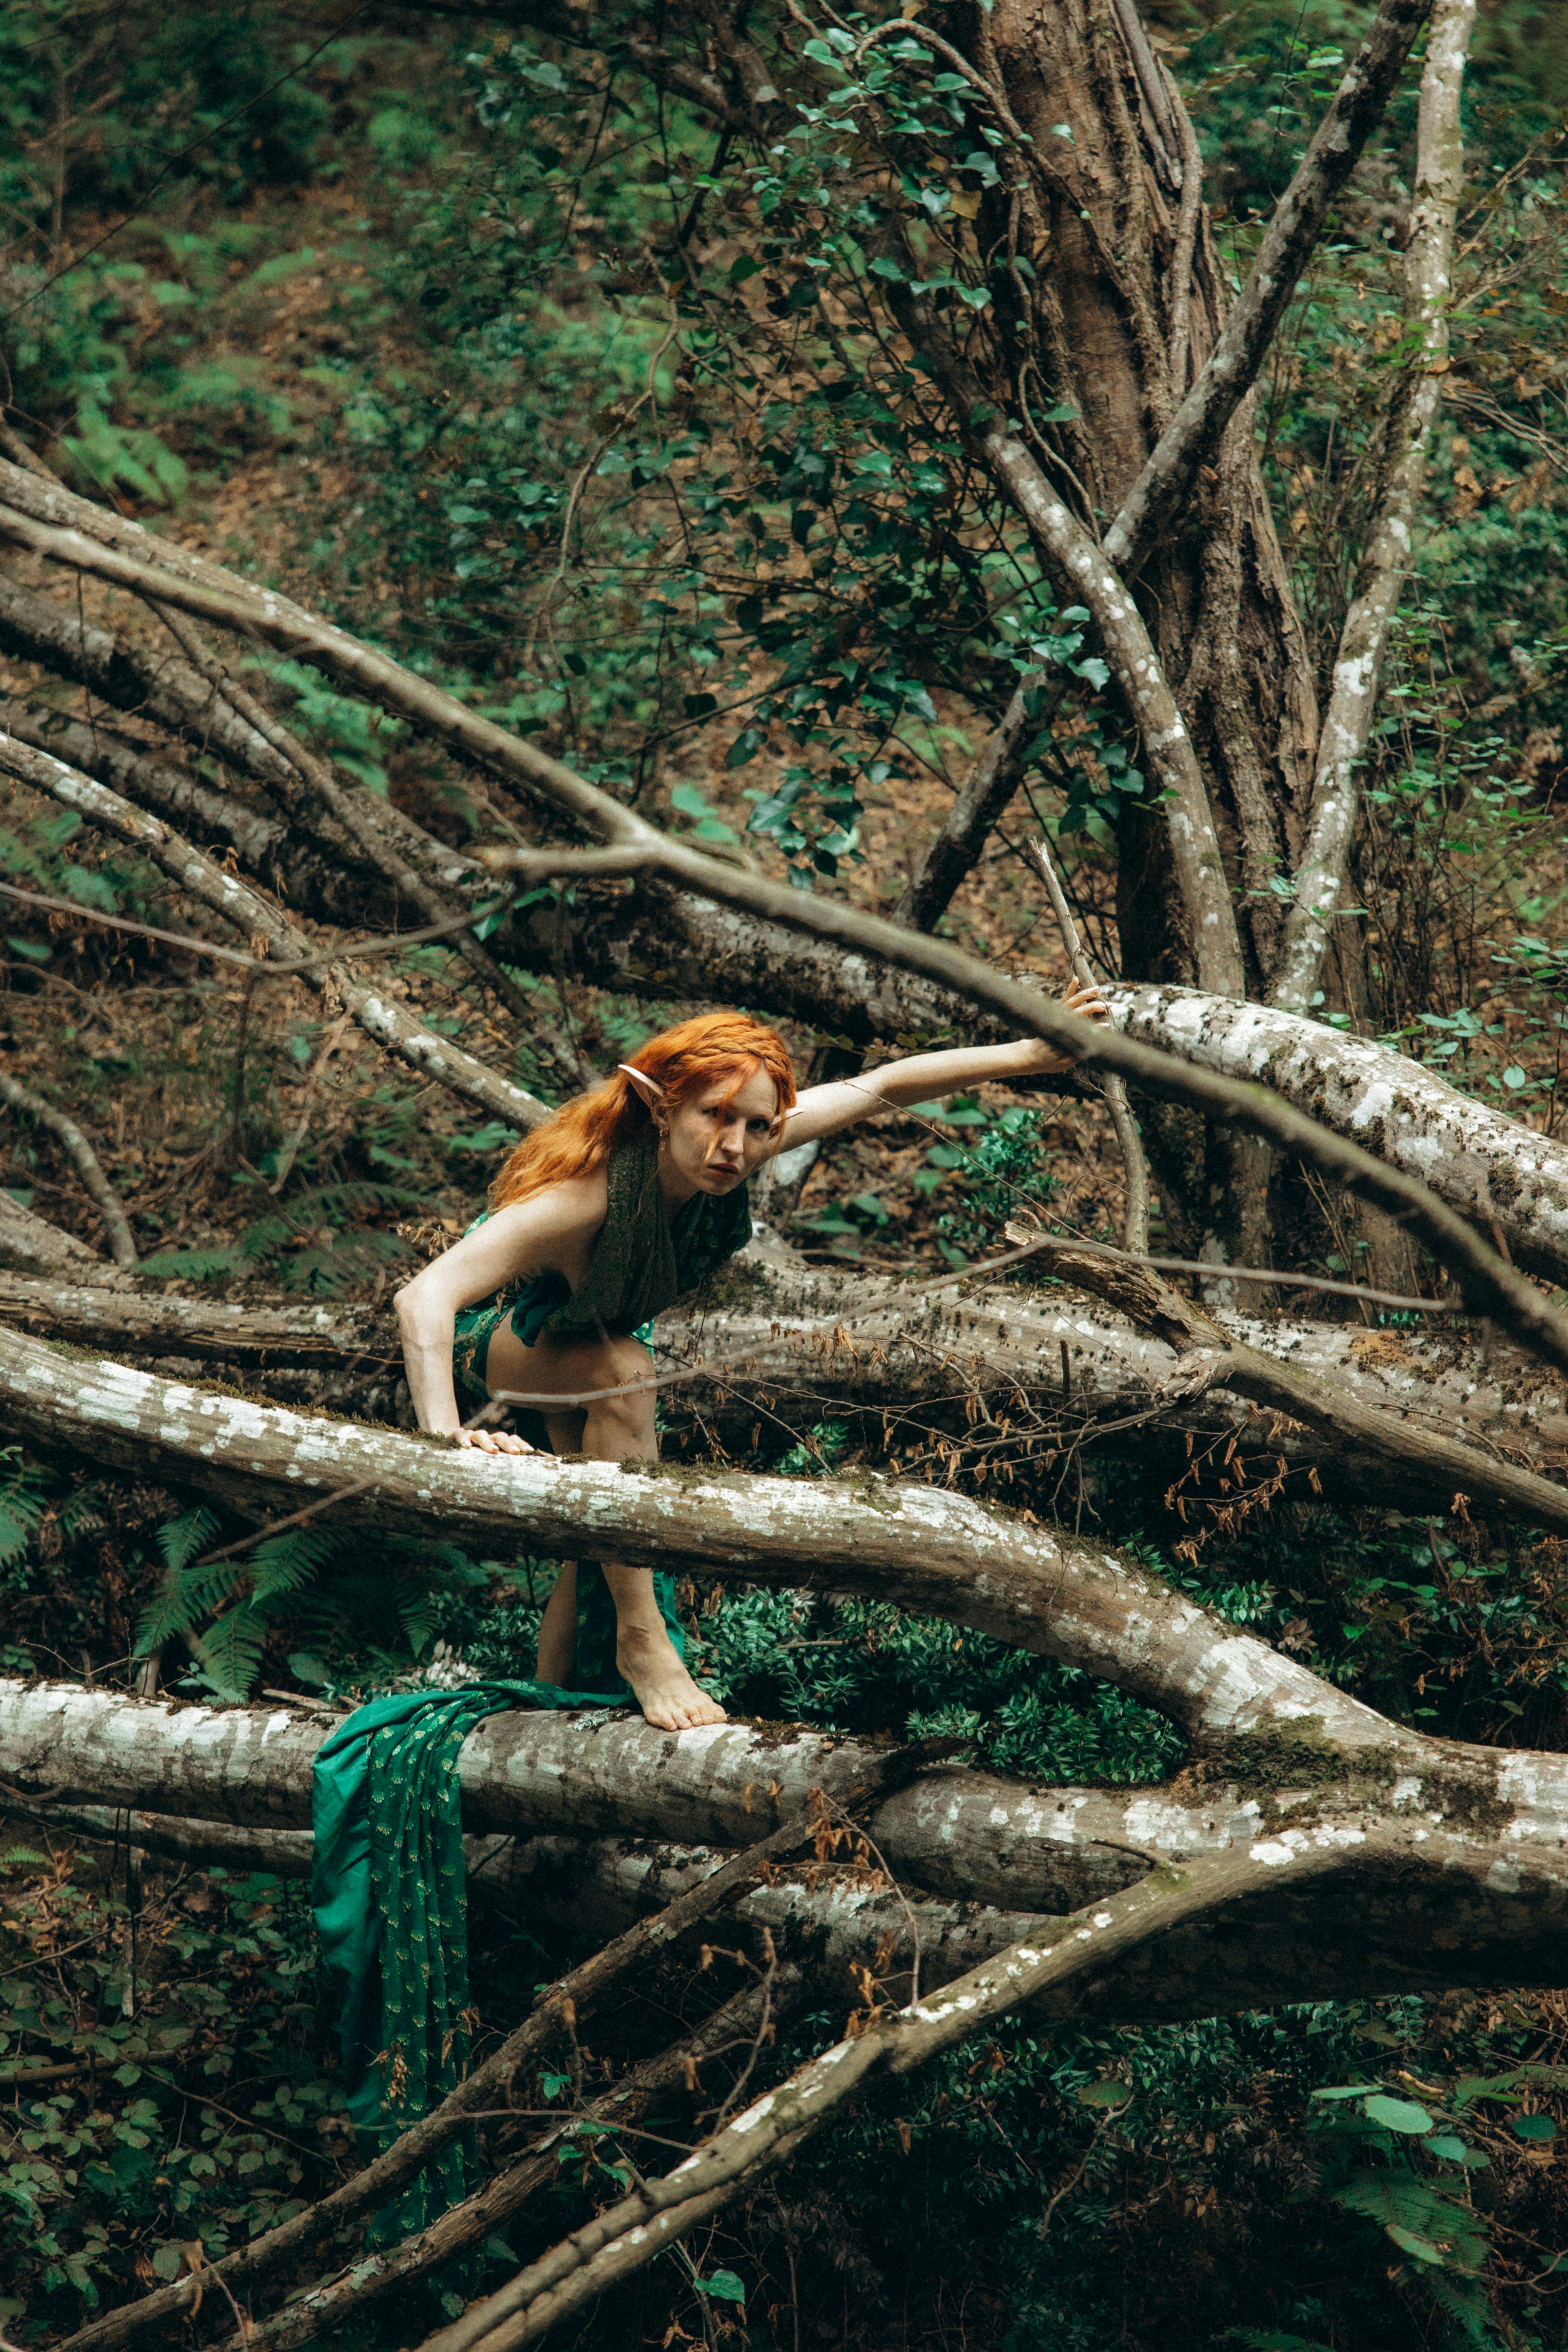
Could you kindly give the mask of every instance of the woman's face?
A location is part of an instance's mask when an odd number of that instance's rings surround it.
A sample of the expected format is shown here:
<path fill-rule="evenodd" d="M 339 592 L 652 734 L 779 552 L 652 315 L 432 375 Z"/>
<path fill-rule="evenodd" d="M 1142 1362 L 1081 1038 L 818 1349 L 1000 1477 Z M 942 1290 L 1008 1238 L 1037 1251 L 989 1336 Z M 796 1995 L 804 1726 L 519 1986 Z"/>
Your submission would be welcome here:
<path fill-rule="evenodd" d="M 722 1077 L 690 1096 L 667 1114 L 668 1135 L 660 1156 L 667 1193 L 682 1201 L 700 1192 L 721 1196 L 733 1191 L 764 1160 L 776 1139 L 779 1124 L 776 1086 L 766 1071 L 757 1065 L 737 1088 L 732 1076 Z"/>

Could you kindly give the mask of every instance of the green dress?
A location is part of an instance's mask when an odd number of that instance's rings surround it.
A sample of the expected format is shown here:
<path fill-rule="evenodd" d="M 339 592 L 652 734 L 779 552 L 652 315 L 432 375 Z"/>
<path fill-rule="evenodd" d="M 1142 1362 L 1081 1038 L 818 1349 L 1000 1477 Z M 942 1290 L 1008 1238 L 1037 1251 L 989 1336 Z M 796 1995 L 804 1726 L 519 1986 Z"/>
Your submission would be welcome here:
<path fill-rule="evenodd" d="M 468 1419 L 488 1400 L 488 1356 L 494 1334 L 508 1323 L 522 1346 L 532 1347 L 543 1332 L 566 1339 L 631 1335 L 650 1349 L 653 1318 L 697 1286 L 750 1239 L 752 1223 L 748 1187 L 724 1196 L 695 1195 L 671 1218 L 658 1179 L 657 1139 L 651 1136 L 612 1153 L 607 1171 L 607 1211 L 584 1280 L 575 1293 L 558 1272 L 519 1276 L 488 1299 L 458 1311 L 455 1323 L 454 1374 L 460 1413 Z M 598 1562 L 578 1562 L 576 1682 L 581 1689 L 631 1696 L 615 1664 L 615 1613 Z M 656 1573 L 655 1592 L 678 1655 L 684 1653 L 675 1610 L 673 1578 Z M 530 1410 L 518 1414 L 521 1433 L 542 1451 L 551 1444 L 542 1413 Z"/>
<path fill-rule="evenodd" d="M 577 1690 L 500 1678 L 385 1696 L 357 1710 L 322 1745 L 314 1766 L 312 1905 L 326 1969 L 338 1986 L 344 2091 L 366 2161 L 440 2102 L 465 2076 L 468 2056 L 465 1879 L 456 1759 L 464 1740 L 485 1716 L 511 1706 L 615 1706 L 632 1696 L 616 1668 L 615 1609 L 597 1562 L 578 1562 Z M 507 1320 L 526 1347 L 547 1329 L 572 1338 L 633 1334 L 648 1345 L 652 1318 L 706 1277 L 751 1237 L 746 1187 L 722 1199 L 700 1194 L 671 1219 L 658 1178 L 654 1139 L 615 1152 L 608 1167 L 608 1212 L 584 1279 L 575 1294 L 559 1274 L 521 1277 L 458 1316 L 454 1354 L 459 1405 L 467 1417 L 483 1402 L 489 1339 Z M 425 2225 L 467 2193 L 474 2179 L 473 2149 L 455 2141 L 374 2217 L 372 2242 L 390 2242 Z M 685 1654 L 670 1575 L 655 1575 L 655 1590 L 677 1654 Z M 542 1418 L 531 1414 L 523 1426 L 538 1444 L 549 1446 Z"/>

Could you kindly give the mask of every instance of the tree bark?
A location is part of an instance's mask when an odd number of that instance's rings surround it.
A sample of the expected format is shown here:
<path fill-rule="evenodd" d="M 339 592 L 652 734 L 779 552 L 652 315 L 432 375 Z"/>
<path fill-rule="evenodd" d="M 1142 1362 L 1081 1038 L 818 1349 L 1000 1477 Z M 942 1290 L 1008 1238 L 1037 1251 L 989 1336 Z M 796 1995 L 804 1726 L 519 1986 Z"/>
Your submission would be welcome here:
<path fill-rule="evenodd" d="M 432 1531 L 485 1547 L 526 1547 L 548 1557 L 613 1556 L 714 1580 L 805 1591 L 867 1592 L 919 1613 L 934 1613 L 1110 1680 L 1175 1721 L 1216 1771 L 1255 1735 L 1326 1742 L 1351 1769 L 1475 1781 L 1494 1806 L 1513 1765 L 1499 1753 L 1427 1739 L 1385 1719 L 1297 1664 L 1175 1593 L 1113 1551 L 941 1490 L 868 1478 L 810 1481 L 626 1467 L 541 1455 L 493 1456 L 179 1388 L 120 1366 L 66 1357 L 38 1342 L 0 1338 L 0 1402 L 13 1428 L 30 1442 L 75 1444 L 105 1460 L 291 1512 L 353 1486 L 354 1522 L 395 1532 Z M 1539 1789 L 1568 1783 L 1568 1759 L 1526 1759 Z M 683 1753 L 731 1735 L 721 1726 Z"/>
<path fill-rule="evenodd" d="M 1289 1153 L 1356 1198 L 1404 1221 L 1458 1283 L 1468 1307 L 1554 1362 L 1568 1367 L 1568 1319 L 1425 1184 L 1294 1110 L 1272 1093 L 1194 1069 L 1179 1069 L 1172 1057 L 1151 1052 L 1118 1029 L 1094 1025 L 943 941 L 909 931 L 873 915 L 779 885 L 749 871 L 722 865 L 612 803 L 600 803 L 594 815 L 614 843 L 639 855 L 648 867 L 701 886 L 733 907 L 784 921 L 787 927 L 882 955 L 888 961 L 962 988 L 975 1002 L 1010 1017 L 1017 1032 L 1042 1039 L 1086 1067 L 1115 1071 L 1163 1101 L 1195 1109 L 1270 1149 Z M 496 848 L 485 854 L 494 868 L 569 874 L 575 859 L 572 851 L 525 852 Z M 578 796 L 592 789 L 576 780 Z"/>
<path fill-rule="evenodd" d="M 1341 1134 L 1368 1140 L 1464 1212 L 1496 1220 L 1518 1262 L 1553 1279 L 1568 1282 L 1568 1150 L 1462 1096 L 1403 1056 L 1320 1024 L 1254 1006 L 1232 1007 L 1180 989 L 1123 988 L 1115 998 L 1129 1034 L 1222 1075 L 1258 1078 Z M 528 968 L 650 996 L 758 1003 L 868 1045 L 882 1038 L 913 1047 L 954 1033 L 983 1039 L 1005 1031 L 1006 1020 L 930 973 L 896 970 L 862 948 L 802 936 L 757 913 L 743 914 L 693 889 L 650 880 L 626 897 L 580 887 L 575 908 L 530 908 L 497 932 L 498 952 Z M 442 887 L 470 904 L 495 891 L 490 873 L 399 821 L 427 845 L 423 854 Z M 292 903 L 313 909 L 309 874 L 291 866 L 286 877 Z M 115 644 L 105 636 L 92 675 L 107 683 L 117 677 Z M 565 805 L 602 804 L 604 798 L 572 781 Z M 70 516 L 101 516 L 83 501 L 69 500 Z M 208 690 L 190 670 L 192 707 Z M 60 609 L 35 597 L 28 605 L 58 616 Z M 139 674 L 136 693 L 153 690 Z"/>
<path fill-rule="evenodd" d="M 137 1265 L 137 1252 L 125 1212 L 86 1135 L 73 1118 L 5 1071 L 0 1071 L 0 1101 L 53 1134 L 72 1164 L 100 1216 L 114 1264 L 123 1271 Z"/>
<path fill-rule="evenodd" d="M 105 1360 L 68 1357 L 38 1341 L 0 1334 L 0 1406 L 11 1428 L 31 1443 L 89 1451 L 95 1459 L 226 1496 L 264 1514 L 317 1505 L 330 1519 L 334 1492 L 353 1486 L 353 1522 L 392 1532 L 440 1531 L 463 1544 L 530 1549 L 550 1558 L 611 1557 L 714 1580 L 794 1589 L 870 1592 L 915 1612 L 941 1613 L 1005 1641 L 1104 1675 L 1128 1647 L 1128 1687 L 1202 1739 L 1220 1740 L 1276 1717 L 1321 1712 L 1348 1742 L 1384 1744 L 1388 1727 L 1314 1676 L 1124 1565 L 1111 1548 L 1056 1535 L 1002 1510 L 932 1487 L 873 1479 L 807 1481 L 653 1467 L 638 1471 L 551 1455 L 500 1456 L 187 1389 Z"/>
<path fill-rule="evenodd" d="M 23 1277 L 22 1291 L 47 1298 L 51 1284 L 46 1277 L 58 1276 L 65 1280 L 108 1285 L 118 1283 L 120 1273 L 73 1235 L 26 1210 L 9 1192 L 0 1188 L 0 1266 L 12 1269 Z"/>
<path fill-rule="evenodd" d="M 1299 1015 L 1179 989 L 1132 989 L 1112 985 L 1104 992 L 1114 1018 L 1127 1035 L 1179 1054 L 1195 1067 L 1259 1083 L 1328 1128 L 1433 1187 L 1447 1202 L 1489 1231 L 1495 1221 L 1517 1263 L 1557 1284 L 1568 1284 L 1568 1149 L 1458 1090 L 1402 1054 Z"/>
<path fill-rule="evenodd" d="M 255 943 L 259 941 L 281 964 L 308 963 L 300 978 L 319 994 L 337 997 L 367 1037 L 414 1069 L 522 1132 L 540 1124 L 550 1115 L 548 1107 L 466 1051 L 414 1021 L 386 992 L 362 983 L 348 968 L 353 944 L 344 945 L 332 961 L 269 902 L 164 824 L 54 757 L 0 733 L 0 767 L 142 853 L 184 890 Z"/>
<path fill-rule="evenodd" d="M 853 2106 L 877 2074 L 910 2074 L 1005 2014 L 1026 2006 L 1080 2005 L 1086 1984 L 1120 1966 L 1163 1963 L 1183 1937 L 1273 1906 L 1279 1888 L 1320 1928 L 1331 1915 L 1341 1924 L 1331 1931 L 1354 1939 L 1377 1918 L 1396 1913 L 1409 1885 L 1465 1868 L 1452 1840 L 1434 1841 L 1429 1852 L 1394 1834 L 1364 1832 L 1261 1842 L 1245 1855 L 1217 1857 L 1184 1870 L 1161 1871 L 1126 1893 L 1010 1948 L 931 1995 L 866 2021 L 852 2021 L 848 2036 L 803 2066 L 660 2180 L 641 2182 L 626 2200 L 577 2231 L 426 2342 L 424 2352 L 510 2352 L 584 2306 L 794 2154 L 813 2134 Z M 1370 1879 L 1394 1900 L 1366 1899 Z"/>
<path fill-rule="evenodd" d="M 1028 407 L 1069 404 L 1078 415 L 1050 434 L 1081 485 L 1086 510 L 1119 518 L 1105 548 L 1110 569 L 1142 565 L 1136 590 L 1204 776 L 1228 870 L 1249 882 L 1287 856 L 1285 811 L 1295 806 L 1309 780 L 1318 729 L 1310 659 L 1261 480 L 1247 402 L 1175 521 L 1151 545 L 1151 458 L 1186 397 L 1193 418 L 1207 411 L 1213 375 L 1202 397 L 1171 376 L 1184 143 L 1177 128 L 1182 101 L 1167 82 L 1163 121 L 1142 92 L 1131 44 L 1111 14 L 1080 0 L 1026 1 L 996 11 L 987 29 L 1014 112 L 1050 166 L 1037 177 L 1038 216 L 1032 243 L 1033 315 L 1011 322 L 1016 348 L 1038 376 Z M 1122 971 L 1131 978 L 1183 982 L 1194 977 L 1194 943 L 1174 893 L 1158 813 L 1138 809 L 1126 819 L 1117 882 Z M 1199 215 L 1184 300 L 1193 372 L 1199 374 L 1226 331 L 1228 300 L 1204 215 Z M 1270 942 L 1248 903 L 1247 981 L 1226 994 L 1260 984 Z M 1187 477 L 1186 434 L 1164 445 L 1173 480 Z"/>
<path fill-rule="evenodd" d="M 658 1732 L 637 1717 L 519 1711 L 489 1717 L 464 1746 L 458 1766 L 472 1865 L 491 1853 L 485 1840 L 523 1841 L 484 1864 L 496 1886 L 525 1904 L 532 1883 L 560 1885 L 559 1855 L 595 1843 L 596 1880 L 622 1906 L 637 1886 L 674 1885 L 667 1846 L 732 1849 L 805 1814 L 816 1790 L 837 1803 L 880 1776 L 888 1751 L 875 1743 L 808 1729 L 728 1723 L 698 1739 Z M 115 1692 L 0 1682 L 0 1781 L 44 1806 L 39 1818 L 74 1818 L 97 1833 L 82 1806 L 133 1811 L 151 1848 L 158 1822 L 170 1821 L 169 1851 L 184 1852 L 204 1823 L 243 1833 L 237 1852 L 256 1852 L 255 1836 L 279 1834 L 279 1866 L 298 1870 L 309 1844 L 310 1766 L 332 1720 L 283 1706 L 222 1709 L 128 1698 Z M 1137 1875 L 1143 1828 L 1158 1816 L 1163 1851 L 1201 1853 L 1256 1829 L 1261 1814 L 1230 1793 L 1183 1803 L 1173 1791 L 1148 1792 L 1061 1790 L 1042 1794 L 981 1772 L 942 1767 L 873 1803 L 861 1814 L 868 1832 L 898 1874 L 950 1901 L 1033 1912 L 1067 1910 Z M 646 1853 L 634 1843 L 642 1837 L 662 1842 Z M 700 1872 L 700 1855 L 678 1869 Z"/>

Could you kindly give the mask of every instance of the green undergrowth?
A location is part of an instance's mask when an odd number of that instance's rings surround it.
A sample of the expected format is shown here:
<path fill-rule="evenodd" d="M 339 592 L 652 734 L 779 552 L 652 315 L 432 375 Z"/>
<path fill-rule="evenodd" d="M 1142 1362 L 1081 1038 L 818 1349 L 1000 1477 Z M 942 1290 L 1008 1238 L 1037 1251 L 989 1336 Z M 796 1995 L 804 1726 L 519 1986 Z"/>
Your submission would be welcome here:
<path fill-rule="evenodd" d="M 0 2123 L 6 2145 L 0 2169 L 0 2331 L 24 2343 L 79 2325 L 93 2309 L 178 2275 L 192 2240 L 213 2257 L 298 2210 L 337 2179 L 349 2139 L 318 2024 L 316 1959 L 301 1890 L 261 1874 L 176 1871 L 152 1881 L 133 1930 L 122 1871 L 106 1847 L 96 1860 L 57 1835 L 16 1832 L 0 1853 Z M 28 2082 L 29 2071 L 50 2066 L 69 2070 L 61 2079 Z"/>

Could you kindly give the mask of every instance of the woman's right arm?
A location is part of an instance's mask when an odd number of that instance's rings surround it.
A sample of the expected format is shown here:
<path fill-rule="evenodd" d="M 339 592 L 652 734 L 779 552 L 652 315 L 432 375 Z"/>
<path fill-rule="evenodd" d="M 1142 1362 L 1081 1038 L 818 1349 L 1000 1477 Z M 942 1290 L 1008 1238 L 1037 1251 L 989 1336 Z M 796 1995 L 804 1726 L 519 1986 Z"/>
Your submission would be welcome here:
<path fill-rule="evenodd" d="M 587 1250 L 605 1218 L 604 1180 L 577 1179 L 498 1211 L 414 1276 L 395 1297 L 410 1395 L 420 1429 L 450 1435 L 461 1430 L 452 1367 L 457 1310 L 487 1299 L 519 1276 L 557 1270 L 575 1285 Z M 485 1450 L 495 1450 L 498 1441 L 487 1432 L 474 1432 L 472 1439 Z M 522 1441 L 510 1441 L 503 1450 L 517 1450 Z"/>

